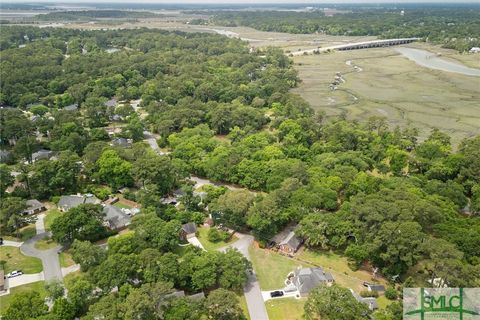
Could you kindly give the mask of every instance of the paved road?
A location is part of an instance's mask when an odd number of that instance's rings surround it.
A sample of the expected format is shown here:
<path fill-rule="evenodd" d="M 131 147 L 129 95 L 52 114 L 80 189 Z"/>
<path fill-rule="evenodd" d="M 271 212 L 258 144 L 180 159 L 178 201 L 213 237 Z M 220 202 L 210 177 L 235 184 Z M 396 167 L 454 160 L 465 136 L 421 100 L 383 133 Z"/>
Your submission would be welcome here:
<path fill-rule="evenodd" d="M 253 320 L 269 320 L 268 315 L 265 306 L 262 294 L 255 272 L 249 275 L 247 283 L 244 288 L 244 292 L 250 317 Z M 254 238 L 249 235 L 239 235 L 240 239 L 232 244 L 228 246 L 220 248 L 219 251 L 225 251 L 229 248 L 235 248 L 239 250 L 246 258 L 250 260 L 248 249 L 253 242 Z"/>
<path fill-rule="evenodd" d="M 56 247 L 48 250 L 39 250 L 35 248 L 35 244 L 37 241 L 50 236 L 50 233 L 45 231 L 44 222 L 45 214 L 41 214 L 37 216 L 36 227 L 37 235 L 30 239 L 24 242 L 20 249 L 22 253 L 28 256 L 36 257 L 42 260 L 44 279 L 47 281 L 56 279 L 62 281 L 63 279 L 62 273 L 59 261 L 58 253 L 57 253 L 61 246 Z"/>
<path fill-rule="evenodd" d="M 144 131 L 143 134 L 144 132 L 145 141 L 149 144 L 152 149 L 160 155 L 164 155 L 169 153 L 167 153 L 162 151 L 159 147 L 155 137 L 152 133 L 148 131 Z"/>
<path fill-rule="evenodd" d="M 3 243 L 4 246 L 21 247 L 21 245 L 24 243 L 22 242 L 12 241 L 8 240 L 4 240 Z"/>

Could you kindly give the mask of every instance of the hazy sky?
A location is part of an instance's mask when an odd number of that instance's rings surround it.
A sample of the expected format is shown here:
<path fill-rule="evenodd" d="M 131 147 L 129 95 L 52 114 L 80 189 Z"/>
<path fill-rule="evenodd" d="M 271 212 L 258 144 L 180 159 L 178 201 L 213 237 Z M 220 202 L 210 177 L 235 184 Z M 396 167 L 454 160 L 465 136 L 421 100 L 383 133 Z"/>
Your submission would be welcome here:
<path fill-rule="evenodd" d="M 100 0 L 96 1 L 92 0 L 38 0 L 34 2 L 76 3 L 108 3 L 112 2 L 129 3 L 163 3 L 172 4 L 193 3 L 200 4 L 204 3 L 227 4 L 233 4 L 237 3 L 246 4 L 252 4 L 267 3 L 271 4 L 280 3 L 300 3 L 313 4 L 336 3 L 399 3 L 397 4 L 406 3 L 440 3 L 438 2 L 447 3 L 478 3 L 479 0 L 301 0 L 297 1 L 293 0 L 176 0 L 178 1 L 172 0 Z M 32 3 L 35 1 L 21 0 L 5 0 L 4 3 Z"/>

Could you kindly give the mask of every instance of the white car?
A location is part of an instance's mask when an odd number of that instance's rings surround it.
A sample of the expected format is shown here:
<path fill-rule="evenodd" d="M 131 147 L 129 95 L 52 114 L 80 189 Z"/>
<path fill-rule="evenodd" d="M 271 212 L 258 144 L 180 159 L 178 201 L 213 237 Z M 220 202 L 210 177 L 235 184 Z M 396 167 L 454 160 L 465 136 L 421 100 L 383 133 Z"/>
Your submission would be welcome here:
<path fill-rule="evenodd" d="M 14 270 L 16 271 L 13 271 L 7 274 L 6 277 L 9 278 L 17 277 L 18 276 L 23 275 L 23 272 L 19 270 Z"/>

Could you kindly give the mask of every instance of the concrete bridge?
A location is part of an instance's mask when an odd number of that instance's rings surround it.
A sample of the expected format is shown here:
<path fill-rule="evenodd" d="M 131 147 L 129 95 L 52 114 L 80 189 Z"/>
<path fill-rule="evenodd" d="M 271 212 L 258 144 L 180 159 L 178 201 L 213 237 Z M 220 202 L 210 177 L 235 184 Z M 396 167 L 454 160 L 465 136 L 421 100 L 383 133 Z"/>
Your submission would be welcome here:
<path fill-rule="evenodd" d="M 296 56 L 305 54 L 309 54 L 318 53 L 335 50 L 342 51 L 363 49 L 370 48 L 380 47 L 384 47 L 398 45 L 411 43 L 420 40 L 420 38 L 401 38 L 397 39 L 381 39 L 369 41 L 355 43 L 351 43 L 338 45 L 327 47 L 312 49 L 297 51 L 290 54 Z"/>

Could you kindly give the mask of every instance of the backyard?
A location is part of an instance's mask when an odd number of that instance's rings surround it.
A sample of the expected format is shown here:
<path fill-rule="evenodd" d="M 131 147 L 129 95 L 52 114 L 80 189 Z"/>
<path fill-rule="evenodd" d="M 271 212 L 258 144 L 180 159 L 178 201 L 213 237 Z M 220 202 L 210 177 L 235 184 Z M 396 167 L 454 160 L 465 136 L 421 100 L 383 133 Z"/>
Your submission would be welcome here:
<path fill-rule="evenodd" d="M 198 230 L 198 238 L 201 243 L 203 246 L 207 251 L 211 251 L 216 250 L 229 244 L 234 242 L 239 239 L 234 235 L 226 242 L 222 241 L 216 242 L 212 242 L 208 240 L 208 232 L 210 228 L 206 227 L 199 227 Z"/>
<path fill-rule="evenodd" d="M 249 248 L 250 257 L 260 285 L 261 289 L 265 291 L 279 289 L 286 287 L 284 282 L 288 274 L 300 266 L 309 267 L 310 265 L 282 256 L 274 252 L 254 247 Z"/>
<path fill-rule="evenodd" d="M 42 263 L 40 259 L 33 257 L 28 257 L 22 254 L 19 248 L 15 247 L 6 246 L 2 246 L 0 249 L 0 260 L 5 262 L 4 269 L 6 274 L 14 270 L 21 270 L 27 274 L 37 273 L 42 271 Z"/>
<path fill-rule="evenodd" d="M 11 302 L 14 295 L 19 293 L 35 291 L 39 293 L 42 299 L 46 296 L 46 291 L 44 287 L 44 283 L 43 281 L 40 281 L 36 282 L 25 285 L 20 286 L 10 289 L 10 294 L 0 296 L 0 315 L 8 308 Z"/>

